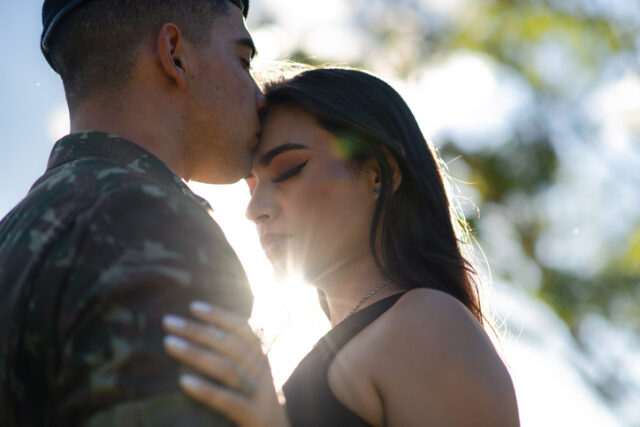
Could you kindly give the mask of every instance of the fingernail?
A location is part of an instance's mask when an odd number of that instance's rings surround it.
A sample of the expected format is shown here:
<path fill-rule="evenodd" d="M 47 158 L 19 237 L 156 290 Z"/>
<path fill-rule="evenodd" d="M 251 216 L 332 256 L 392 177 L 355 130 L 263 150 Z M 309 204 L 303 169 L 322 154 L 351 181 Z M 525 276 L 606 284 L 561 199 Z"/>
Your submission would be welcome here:
<path fill-rule="evenodd" d="M 179 380 L 180 384 L 187 388 L 198 389 L 201 385 L 202 384 L 201 380 L 194 376 L 189 374 L 184 374 L 180 375 Z"/>
<path fill-rule="evenodd" d="M 195 301 L 190 304 L 191 309 L 197 312 L 204 313 L 209 313 L 213 311 L 213 307 L 210 305 L 206 303 L 199 301 Z"/>
<path fill-rule="evenodd" d="M 189 349 L 190 345 L 186 340 L 180 338 L 175 336 L 170 335 L 165 337 L 163 341 L 165 345 L 176 349 L 178 350 L 185 351 Z"/>
<path fill-rule="evenodd" d="M 187 324 L 186 320 L 178 316 L 172 315 L 165 315 L 162 320 L 164 326 L 170 327 L 178 329 L 183 329 L 185 328 Z"/>

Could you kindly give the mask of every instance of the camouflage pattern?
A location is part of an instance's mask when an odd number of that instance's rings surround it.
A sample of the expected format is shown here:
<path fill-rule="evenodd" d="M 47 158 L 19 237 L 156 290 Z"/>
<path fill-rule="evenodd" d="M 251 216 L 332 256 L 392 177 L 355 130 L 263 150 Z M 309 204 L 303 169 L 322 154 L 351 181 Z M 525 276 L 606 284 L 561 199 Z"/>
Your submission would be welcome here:
<path fill-rule="evenodd" d="M 198 299 L 223 306 L 249 316 L 253 301 L 243 269 L 216 223 L 212 220 L 208 203 L 191 192 L 184 182 L 162 162 L 137 145 L 116 136 L 98 132 L 70 134 L 55 145 L 45 174 L 36 182 L 24 200 L 0 222 L 0 426 L 208 426 L 231 425 L 229 421 L 187 398 L 180 390 L 177 379 L 182 367 L 163 353 L 161 319 L 167 312 L 187 316 L 188 302 Z"/>

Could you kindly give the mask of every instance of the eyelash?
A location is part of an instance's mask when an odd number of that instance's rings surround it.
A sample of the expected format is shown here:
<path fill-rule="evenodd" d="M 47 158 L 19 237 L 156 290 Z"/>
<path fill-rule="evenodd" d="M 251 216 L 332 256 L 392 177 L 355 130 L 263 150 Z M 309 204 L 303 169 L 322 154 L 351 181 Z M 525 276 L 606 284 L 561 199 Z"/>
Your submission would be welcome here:
<path fill-rule="evenodd" d="M 308 161 L 308 160 L 299 165 L 285 172 L 276 178 L 275 178 L 271 181 L 274 183 L 279 183 L 291 178 L 295 176 L 301 172 L 303 168 L 307 165 Z"/>
<path fill-rule="evenodd" d="M 242 61 L 243 65 L 247 70 L 251 70 L 251 62 L 244 59 L 240 60 Z"/>

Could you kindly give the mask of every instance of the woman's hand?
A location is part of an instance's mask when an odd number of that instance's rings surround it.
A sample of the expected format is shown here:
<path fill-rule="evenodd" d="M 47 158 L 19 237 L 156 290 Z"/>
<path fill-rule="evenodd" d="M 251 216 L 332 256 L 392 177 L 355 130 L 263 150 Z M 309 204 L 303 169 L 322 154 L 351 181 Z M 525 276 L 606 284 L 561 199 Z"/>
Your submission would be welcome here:
<path fill-rule="evenodd" d="M 165 337 L 164 346 L 169 355 L 194 368 L 206 376 L 182 375 L 180 379 L 181 386 L 186 393 L 193 398 L 230 418 L 242 427 L 266 426 L 277 427 L 289 425 L 284 407 L 278 402 L 268 361 L 262 351 L 260 339 L 255 335 L 245 319 L 232 312 L 200 302 L 193 302 L 190 307 L 193 316 L 205 323 L 196 322 L 172 315 L 165 316 L 163 320 L 164 329 L 171 335 Z M 217 380 L 220 384 L 209 381 L 207 377 Z"/>

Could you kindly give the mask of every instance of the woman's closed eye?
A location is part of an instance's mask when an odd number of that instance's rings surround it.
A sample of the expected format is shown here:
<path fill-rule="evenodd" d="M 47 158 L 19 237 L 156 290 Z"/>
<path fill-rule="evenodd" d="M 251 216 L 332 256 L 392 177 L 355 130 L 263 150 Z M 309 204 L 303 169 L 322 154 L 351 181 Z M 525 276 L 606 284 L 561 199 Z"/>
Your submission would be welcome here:
<path fill-rule="evenodd" d="M 273 183 L 279 183 L 291 178 L 295 176 L 301 172 L 303 168 L 307 165 L 308 161 L 309 160 L 307 160 L 302 163 L 288 170 L 272 180 Z"/>

